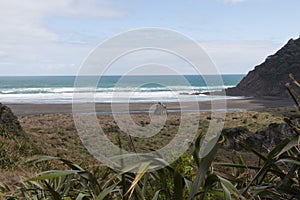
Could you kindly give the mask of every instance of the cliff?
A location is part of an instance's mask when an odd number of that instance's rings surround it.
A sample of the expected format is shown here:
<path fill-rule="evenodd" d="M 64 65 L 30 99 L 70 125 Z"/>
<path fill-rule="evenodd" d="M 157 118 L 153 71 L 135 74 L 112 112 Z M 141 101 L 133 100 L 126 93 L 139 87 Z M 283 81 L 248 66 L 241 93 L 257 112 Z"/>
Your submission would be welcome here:
<path fill-rule="evenodd" d="M 291 73 L 293 74 L 296 80 L 300 80 L 300 39 L 290 39 L 288 43 L 273 55 L 267 57 L 265 61 L 261 64 L 255 67 L 255 69 L 249 72 L 241 81 L 236 87 L 226 89 L 226 94 L 230 96 L 243 96 L 262 97 L 266 96 L 285 97 L 289 97 L 285 87 L 285 83 L 290 82 L 289 75 Z"/>

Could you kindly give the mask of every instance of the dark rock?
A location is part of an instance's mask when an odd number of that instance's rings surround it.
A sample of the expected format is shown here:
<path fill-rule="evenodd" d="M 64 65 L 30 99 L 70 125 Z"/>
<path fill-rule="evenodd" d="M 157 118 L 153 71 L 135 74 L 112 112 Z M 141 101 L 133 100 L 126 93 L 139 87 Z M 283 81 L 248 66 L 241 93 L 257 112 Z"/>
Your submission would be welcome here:
<path fill-rule="evenodd" d="M 264 130 L 253 133 L 245 127 L 228 128 L 223 130 L 222 133 L 226 139 L 222 146 L 226 149 L 233 149 L 239 151 L 244 149 L 241 142 L 246 144 L 258 151 L 262 151 L 265 152 L 271 150 L 275 146 L 285 139 L 291 139 L 298 135 L 288 124 L 284 123 L 272 123 Z M 299 127 L 300 123 L 300 118 L 292 120 L 295 125 Z"/>
<path fill-rule="evenodd" d="M 6 134 L 18 136 L 25 136 L 25 134 L 17 118 L 13 113 L 10 108 L 0 103 L 0 130 L 2 135 L 4 131 Z"/>
<path fill-rule="evenodd" d="M 263 148 L 267 150 L 270 150 L 275 146 L 285 139 L 291 139 L 297 135 L 292 128 L 288 125 L 284 123 L 279 124 L 277 123 L 271 123 L 266 130 L 258 132 L 258 134 L 263 136 Z"/>
<path fill-rule="evenodd" d="M 291 39 L 288 43 L 273 55 L 267 57 L 267 59 L 261 64 L 255 67 L 255 69 L 249 72 L 241 81 L 236 87 L 226 89 L 226 94 L 230 96 L 245 96 L 258 97 L 269 96 L 284 97 L 288 97 L 288 94 L 285 88 L 285 83 L 290 82 L 289 75 L 291 73 L 294 75 L 296 80 L 300 80 L 300 39 L 295 40 Z"/>
<path fill-rule="evenodd" d="M 251 132 L 245 127 L 238 127 L 234 128 L 228 128 L 223 130 L 222 133 L 226 138 L 226 139 L 222 146 L 226 149 L 233 149 L 239 151 L 243 150 L 243 145 L 242 147 L 241 142 L 245 143 L 250 146 L 254 147 L 255 146 L 261 146 L 262 138 L 263 140 L 262 136 Z"/>

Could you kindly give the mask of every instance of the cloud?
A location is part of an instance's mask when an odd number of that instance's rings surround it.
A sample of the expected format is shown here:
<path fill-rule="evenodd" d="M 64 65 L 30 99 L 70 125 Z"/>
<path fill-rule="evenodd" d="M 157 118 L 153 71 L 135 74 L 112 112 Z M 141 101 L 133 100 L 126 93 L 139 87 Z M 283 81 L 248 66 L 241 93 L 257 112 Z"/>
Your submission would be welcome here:
<path fill-rule="evenodd" d="M 63 16 L 84 17 L 91 18 L 105 18 L 120 17 L 124 15 L 124 13 L 122 12 L 108 7 L 107 4 L 108 1 L 98 0 L 79 0 L 75 1 L 73 0 L 71 1 L 69 0 L 57 10 L 55 10 L 53 14 L 55 14 Z"/>
<path fill-rule="evenodd" d="M 1 15 L 0 20 L 0 75 L 9 71 L 11 75 L 15 71 L 19 73 L 25 72 L 30 73 L 30 70 L 24 69 L 27 66 L 38 63 L 47 65 L 44 61 L 49 58 L 53 60 L 58 59 L 57 61 L 68 66 L 75 62 L 80 63 L 78 55 L 85 55 L 92 47 L 85 43 L 79 40 L 85 37 L 72 32 L 69 43 L 74 45 L 64 44 L 62 37 L 56 32 L 48 28 L 45 24 L 45 19 L 57 16 L 57 17 L 86 18 L 96 18 L 96 19 L 120 17 L 124 14 L 122 11 L 112 8 L 109 4 L 109 0 L 53 0 L 49 1 L 31 0 L 21 1 L 23 0 L 12 0 L 8 1 L 0 1 L 0 11 Z M 7 63 L 15 64 L 14 69 L 9 70 L 5 69 Z M 71 60 L 61 59 L 63 55 Z M 36 70 L 43 68 L 37 66 Z"/>
<path fill-rule="evenodd" d="M 203 41 L 199 42 L 199 43 L 209 55 L 213 61 L 219 68 L 222 73 L 239 73 L 243 74 L 248 72 L 250 70 L 254 69 L 255 66 L 262 63 L 266 58 L 268 56 L 273 54 L 283 46 L 283 44 L 270 41 L 266 40 L 256 41 L 228 41 L 225 40 L 221 41 Z"/>
<path fill-rule="evenodd" d="M 63 30 L 53 31 L 45 25 L 45 19 L 55 16 L 63 18 L 64 17 L 87 19 L 85 18 L 103 19 L 119 17 L 124 15 L 124 11 L 112 8 L 109 0 L 53 0 L 49 1 L 31 0 L 11 0 L 9 1 L 0 1 L 0 11 L 1 15 L 0 20 L 0 75 L 24 75 L 57 74 L 61 75 L 72 74 L 76 74 L 78 67 L 82 61 L 95 46 L 94 42 L 100 38 L 88 38 L 81 32 L 75 32 Z M 269 55 L 275 52 L 283 44 L 279 44 L 269 41 L 227 41 L 201 41 L 200 43 L 210 56 L 215 63 L 222 69 L 221 73 L 245 73 L 264 60 Z M 221 0 L 225 3 L 235 3 L 240 2 L 243 0 Z"/>
<path fill-rule="evenodd" d="M 109 7 L 107 1 L 103 0 L 54 0 L 50 1 L 28 0 L 24 1 L 18 0 L 12 0 L 8 1 L 0 1 L 0 11 L 1 15 L 0 22 L 0 39 L 13 43 L 22 43 L 29 42 L 27 43 L 46 41 L 52 42 L 58 40 L 58 35 L 46 28 L 43 23 L 46 17 L 60 16 L 82 18 L 105 18 L 118 17 L 124 14 L 120 11 L 116 10 Z"/>
<path fill-rule="evenodd" d="M 105 51 L 98 50 L 89 60 L 88 66 L 92 66 L 86 74 L 94 74 L 99 72 L 99 66 L 106 66 L 106 64 L 99 64 L 99 60 L 108 63 L 113 60 L 115 56 L 128 51 L 128 49 L 139 49 L 135 51 L 130 52 L 117 60 L 110 66 L 109 73 L 122 74 L 138 66 L 148 63 L 157 63 L 171 67 L 182 73 L 187 74 L 195 73 L 190 64 L 185 61 L 183 57 L 199 67 L 199 68 L 203 74 L 215 74 L 216 72 L 211 64 L 207 60 L 205 54 L 192 43 L 179 37 L 175 38 L 170 34 L 165 34 L 161 33 L 158 35 L 153 35 L 149 34 L 143 35 L 149 38 L 153 37 L 154 41 L 157 41 L 155 47 L 160 47 L 157 49 L 141 49 L 137 47 L 150 46 L 144 43 L 143 36 L 139 35 L 128 37 L 128 35 L 122 37 L 122 42 L 113 40 L 109 44 L 105 46 Z M 235 74 L 237 73 L 244 74 L 253 69 L 257 65 L 261 63 L 270 55 L 274 54 L 283 44 L 274 42 L 267 40 L 209 40 L 205 41 L 198 41 L 198 43 L 209 56 L 216 65 L 221 73 L 228 73 Z M 156 73 L 153 69 L 151 73 Z M 172 54 L 171 52 L 175 52 L 177 54 Z M 165 48 L 169 51 L 164 51 Z M 162 73 L 158 70 L 157 73 Z"/>

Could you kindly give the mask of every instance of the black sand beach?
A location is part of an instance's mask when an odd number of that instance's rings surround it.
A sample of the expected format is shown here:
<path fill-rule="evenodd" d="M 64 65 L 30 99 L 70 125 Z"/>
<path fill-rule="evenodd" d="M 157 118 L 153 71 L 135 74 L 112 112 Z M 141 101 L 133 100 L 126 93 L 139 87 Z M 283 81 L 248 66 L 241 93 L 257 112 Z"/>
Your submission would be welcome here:
<path fill-rule="evenodd" d="M 266 97 L 262 98 L 258 98 L 236 99 L 231 99 L 226 101 L 228 110 L 253 110 L 269 108 L 280 107 L 286 107 L 294 105 L 292 99 L 283 99 L 271 97 Z M 53 114 L 72 113 L 72 104 L 10 104 L 8 105 L 17 116 L 35 115 L 44 114 Z M 152 106 L 157 102 L 149 103 L 130 103 L 129 107 L 130 111 L 139 112 L 147 112 L 151 106 Z M 182 110 L 192 111 L 190 105 L 193 103 L 184 103 L 184 106 L 180 106 L 180 104 L 175 102 L 165 103 L 168 110 L 174 112 Z M 96 111 L 101 114 L 108 114 L 112 112 L 110 103 L 96 103 Z M 204 102 L 198 102 L 199 106 L 199 111 L 196 110 L 193 112 L 210 111 L 211 107 L 211 101 L 206 101 Z M 115 103 L 114 106 L 120 112 L 124 111 L 124 106 L 128 104 L 120 103 Z M 215 100 L 217 104 L 219 100 Z"/>

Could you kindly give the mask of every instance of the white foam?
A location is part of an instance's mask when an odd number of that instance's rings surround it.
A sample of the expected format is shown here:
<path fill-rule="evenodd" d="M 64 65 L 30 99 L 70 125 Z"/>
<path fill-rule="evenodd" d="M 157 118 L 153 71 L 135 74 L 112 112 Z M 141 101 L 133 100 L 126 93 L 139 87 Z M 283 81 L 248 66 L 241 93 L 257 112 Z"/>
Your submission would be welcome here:
<path fill-rule="evenodd" d="M 0 102 L 7 103 L 72 103 L 74 93 L 80 93 L 83 98 L 78 101 L 84 102 L 88 101 L 103 102 L 147 102 L 160 101 L 165 102 L 188 101 L 205 101 L 213 99 L 223 99 L 229 97 L 219 96 L 215 96 L 213 97 L 202 94 L 198 95 L 192 95 L 193 93 L 200 92 L 208 92 L 221 90 L 232 86 L 223 87 L 219 86 L 205 87 L 177 86 L 172 87 L 156 87 L 142 88 L 126 87 L 104 88 L 97 88 L 95 93 L 93 95 L 95 99 L 86 99 L 85 97 L 91 96 L 91 92 L 95 89 L 86 87 L 78 88 L 69 87 L 43 88 L 17 88 L 3 89 L 0 93 Z"/>

